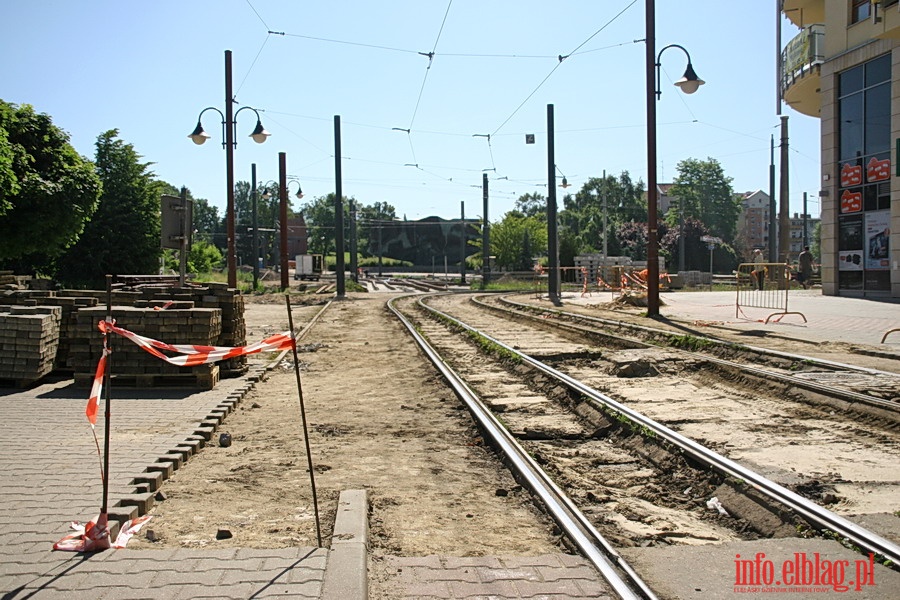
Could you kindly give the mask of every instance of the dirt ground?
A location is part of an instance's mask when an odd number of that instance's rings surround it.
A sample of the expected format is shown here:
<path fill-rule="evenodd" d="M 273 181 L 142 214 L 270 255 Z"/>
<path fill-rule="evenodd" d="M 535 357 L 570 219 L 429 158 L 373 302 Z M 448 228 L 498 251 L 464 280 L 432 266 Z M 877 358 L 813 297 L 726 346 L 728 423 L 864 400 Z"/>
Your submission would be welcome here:
<path fill-rule="evenodd" d="M 327 547 L 338 496 L 345 489 L 367 489 L 370 502 L 370 582 L 377 577 L 384 556 L 542 554 L 561 550 L 551 523 L 534 509 L 529 494 L 520 488 L 480 438 L 466 411 L 414 346 L 409 335 L 385 307 L 389 294 L 357 293 L 331 303 L 309 332 L 299 340 L 300 391 L 290 353 L 245 397 L 220 430 L 231 435 L 231 445 L 220 446 L 217 438 L 168 479 L 144 529 L 129 544 L 129 548 L 202 547 L 220 548 L 233 547 L 270 548 L 317 545 L 319 530 Z M 282 294 L 246 297 L 247 340 L 251 343 L 288 328 L 287 311 Z M 294 326 L 301 330 L 330 298 L 326 296 L 292 296 Z M 300 398 L 307 418 L 310 455 L 306 450 Z M 277 356 L 273 354 L 252 359 L 269 365 Z M 310 461 L 315 481 L 308 475 Z"/>
<path fill-rule="evenodd" d="M 376 573 L 381 556 L 540 554 L 560 550 L 550 522 L 533 508 L 529 494 L 520 488 L 480 438 L 467 413 L 415 347 L 398 321 L 384 307 L 389 295 L 357 293 L 332 303 L 305 337 L 298 341 L 302 392 L 298 390 L 291 354 L 245 397 L 219 430 L 231 434 L 231 446 L 221 448 L 217 437 L 165 482 L 151 519 L 129 544 L 129 548 L 202 547 L 249 547 L 317 546 L 316 508 L 307 464 L 312 461 L 323 546 L 328 546 L 338 494 L 345 489 L 367 489 L 370 503 L 370 554 Z M 287 310 L 282 296 L 276 294 L 262 302 L 248 297 L 246 314 L 248 343 L 287 329 Z M 298 330 L 321 306 L 294 306 L 292 314 Z M 312 458 L 306 454 L 300 403 L 302 393 Z"/>

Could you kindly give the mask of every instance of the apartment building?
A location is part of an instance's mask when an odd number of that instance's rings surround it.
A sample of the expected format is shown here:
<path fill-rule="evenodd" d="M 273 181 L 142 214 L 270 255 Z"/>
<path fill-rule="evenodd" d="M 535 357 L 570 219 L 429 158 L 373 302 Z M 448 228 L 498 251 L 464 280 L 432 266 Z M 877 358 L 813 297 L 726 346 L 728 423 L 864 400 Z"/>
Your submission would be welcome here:
<path fill-rule="evenodd" d="M 869 297 L 900 297 L 900 172 L 897 167 L 900 148 L 900 90 L 895 82 L 900 81 L 900 0 L 781 0 L 781 12 L 800 32 L 785 45 L 782 53 L 781 88 L 784 104 L 801 113 L 821 118 L 821 200 L 822 213 L 821 264 L 823 294 Z"/>

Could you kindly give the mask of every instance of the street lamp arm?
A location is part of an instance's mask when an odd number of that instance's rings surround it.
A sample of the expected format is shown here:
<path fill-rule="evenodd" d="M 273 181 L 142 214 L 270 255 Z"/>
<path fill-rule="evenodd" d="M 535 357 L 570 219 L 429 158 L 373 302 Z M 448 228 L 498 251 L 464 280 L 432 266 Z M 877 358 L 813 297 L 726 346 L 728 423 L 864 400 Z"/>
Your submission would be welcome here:
<path fill-rule="evenodd" d="M 226 144 L 225 139 L 225 125 L 226 119 L 222 111 L 215 107 L 210 106 L 202 110 L 198 116 L 198 121 L 196 126 L 192 133 L 188 136 L 196 145 L 201 145 L 210 137 L 203 128 L 201 123 L 203 114 L 209 110 L 213 110 L 219 114 L 221 118 L 222 134 L 222 144 L 224 149 Z"/>
<path fill-rule="evenodd" d="M 693 68 L 689 52 L 683 46 L 676 44 L 669 44 L 661 49 L 657 55 L 655 66 L 656 70 L 656 83 L 655 94 L 658 101 L 661 96 L 660 71 L 661 69 L 661 57 L 664 51 L 670 48 L 677 48 L 681 50 L 685 53 L 687 60 L 687 66 L 683 76 L 675 85 L 681 88 L 682 92 L 689 94 L 695 93 L 700 85 L 706 84 L 696 74 Z"/>
<path fill-rule="evenodd" d="M 237 115 L 242 111 L 246 109 L 252 110 L 256 115 L 257 119 L 257 123 L 253 131 L 249 136 L 256 142 L 261 144 L 265 142 L 267 137 L 271 135 L 262 125 L 258 109 L 248 106 L 244 106 L 236 110 L 232 118 L 232 125 L 234 129 L 234 136 L 237 137 Z M 236 147 L 237 143 L 235 140 L 234 144 Z"/>

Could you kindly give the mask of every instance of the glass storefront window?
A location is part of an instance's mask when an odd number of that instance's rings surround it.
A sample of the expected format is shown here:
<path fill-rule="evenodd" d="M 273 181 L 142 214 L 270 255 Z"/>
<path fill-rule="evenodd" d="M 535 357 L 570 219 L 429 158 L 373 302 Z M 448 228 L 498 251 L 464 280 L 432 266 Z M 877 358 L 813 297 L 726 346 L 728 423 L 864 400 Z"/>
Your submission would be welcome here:
<path fill-rule="evenodd" d="M 886 265 L 889 248 L 890 180 L 893 169 L 891 160 L 891 60 L 888 54 L 842 72 L 838 78 L 839 102 L 839 117 L 838 142 L 840 157 L 838 168 L 840 174 L 837 209 L 838 215 L 838 289 L 850 291 L 890 291 L 890 272 Z"/>

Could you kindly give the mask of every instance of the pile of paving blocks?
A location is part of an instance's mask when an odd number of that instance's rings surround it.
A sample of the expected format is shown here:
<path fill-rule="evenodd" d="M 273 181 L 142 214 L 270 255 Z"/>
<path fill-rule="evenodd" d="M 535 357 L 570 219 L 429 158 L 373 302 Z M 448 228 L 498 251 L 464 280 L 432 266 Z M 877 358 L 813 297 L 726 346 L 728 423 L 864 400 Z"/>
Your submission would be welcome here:
<path fill-rule="evenodd" d="M 0 306 L 0 380 L 10 380 L 20 386 L 27 386 L 41 379 L 52 371 L 59 341 L 61 311 L 60 307 L 44 306 L 36 307 L 14 306 Z"/>
<path fill-rule="evenodd" d="M 118 327 L 148 338 L 174 345 L 214 345 L 221 332 L 221 311 L 217 309 L 195 308 L 190 302 L 182 302 L 163 310 L 152 305 L 134 306 L 113 306 L 112 315 Z M 111 353 L 109 363 L 112 380 L 118 385 L 141 387 L 168 386 L 182 386 L 212 389 L 218 382 L 220 375 L 219 367 L 216 363 L 187 367 L 174 365 L 149 353 L 131 340 L 113 333 L 109 338 Z M 102 336 L 96 324 L 107 318 L 107 307 L 95 307 L 78 310 L 68 364 L 74 371 L 76 383 L 89 384 L 93 379 L 96 368 L 102 354 Z M 176 354 L 163 352 L 171 357 Z"/>
<path fill-rule="evenodd" d="M 102 335 L 97 324 L 108 317 L 107 303 L 111 304 L 111 316 L 119 326 L 140 335 L 170 344 L 209 345 L 233 347 L 247 345 L 243 297 L 239 291 L 220 283 L 187 287 L 167 286 L 138 286 L 116 289 L 111 292 L 92 290 L 25 290 L 9 291 L 0 296 L 0 303 L 35 308 L 42 307 L 55 308 L 57 316 L 57 341 L 50 359 L 55 369 L 72 374 L 77 383 L 86 384 L 93 380 L 96 366 L 102 352 Z M 174 385 L 213 388 L 221 377 L 237 376 L 247 372 L 247 357 L 237 357 L 214 364 L 194 367 L 178 367 L 149 354 L 127 339 L 112 334 L 110 341 L 114 353 L 111 359 L 112 374 L 121 384 L 145 387 Z M 0 362 L 11 358 L 5 343 L 0 348 Z M 27 378 L 19 374 L 0 377 L 26 383 Z"/>

